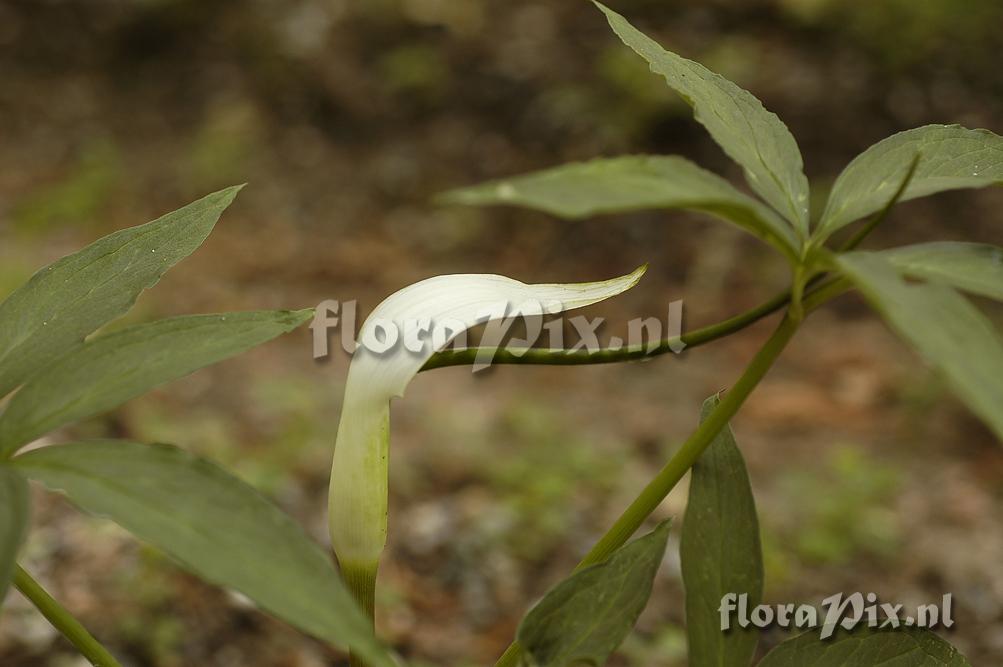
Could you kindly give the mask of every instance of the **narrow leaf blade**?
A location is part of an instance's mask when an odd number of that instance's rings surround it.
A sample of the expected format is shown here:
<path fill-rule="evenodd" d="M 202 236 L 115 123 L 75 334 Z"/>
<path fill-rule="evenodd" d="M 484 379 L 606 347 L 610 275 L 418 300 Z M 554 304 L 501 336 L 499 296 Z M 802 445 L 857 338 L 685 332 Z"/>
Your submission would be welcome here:
<path fill-rule="evenodd" d="M 163 383 L 180 377 L 256 346 L 295 328 L 310 318 L 312 310 L 295 311 L 260 311 L 176 317 L 131 327 L 91 340 L 46 367 L 17 392 L 0 418 L 0 453 L 7 453 L 60 426 L 110 409 Z"/>
<path fill-rule="evenodd" d="M 819 631 L 810 631 L 782 643 L 775 648 L 759 663 L 759 667 L 871 667 L 877 665 L 884 667 L 971 667 L 970 663 L 955 648 L 932 632 L 924 629 L 908 628 L 878 630 L 859 628 L 851 632 L 840 630 L 833 636 L 822 641 Z"/>
<path fill-rule="evenodd" d="M 784 123 L 774 114 L 766 110 L 758 99 L 732 82 L 696 63 L 668 51 L 632 26 L 624 17 L 597 2 L 615 32 L 625 44 L 648 62 L 652 71 L 663 76 L 670 87 L 678 93 L 693 107 L 695 119 L 703 125 L 728 156 L 743 168 L 749 185 L 799 230 L 803 237 L 808 235 L 808 183 L 803 171 L 803 161 L 796 141 Z"/>
<path fill-rule="evenodd" d="M 16 290 L 0 305 L 0 398 L 8 393 L 49 361 L 105 324 L 128 311 L 142 291 L 154 285 L 168 269 L 199 247 L 242 186 L 235 186 L 212 194 L 147 224 L 118 231 L 38 271 L 27 283 Z"/>
<path fill-rule="evenodd" d="M 328 557 L 291 518 L 253 488 L 212 463 L 169 445 L 147 445 L 122 441 L 92 441 L 40 448 L 11 459 L 14 466 L 28 477 L 66 495 L 84 510 L 111 519 L 140 538 L 162 549 L 206 580 L 241 592 L 269 612 L 308 633 L 340 647 L 351 647 L 374 665 L 390 667 L 395 663 L 374 638 L 368 621 L 352 599 Z"/>
<path fill-rule="evenodd" d="M 893 248 L 882 253 L 903 275 L 935 282 L 941 282 L 962 290 L 1003 301 L 1003 248 L 986 244 L 963 242 L 933 242 Z"/>
<path fill-rule="evenodd" d="M 27 534 L 29 515 L 29 498 L 27 484 L 19 472 L 6 465 L 0 465 L 0 603 L 2 603 L 14 572 L 17 553 Z"/>
<path fill-rule="evenodd" d="M 758 641 L 758 630 L 735 627 L 723 632 L 719 609 L 723 598 L 728 594 L 747 595 L 749 609 L 761 602 L 763 585 L 763 565 L 757 513 L 745 464 L 730 428 L 725 426 L 691 470 L 689 496 L 681 536 L 680 550 L 682 575 L 686 594 L 686 619 L 690 662 L 695 665 L 718 665 L 722 667 L 749 667 Z M 703 404 L 702 419 L 706 418 L 719 401 L 715 395 Z"/>
<path fill-rule="evenodd" d="M 626 156 L 571 164 L 449 192 L 441 196 L 444 202 L 467 205 L 516 205 L 535 209 L 566 218 L 581 218 L 593 215 L 656 208 L 674 208 L 702 211 L 734 223 L 758 237 L 777 246 L 786 254 L 796 256 L 797 239 L 789 225 L 767 206 L 737 190 L 727 181 L 681 157 L 673 156 Z"/>
<path fill-rule="evenodd" d="M 898 186 L 914 158 L 919 155 L 920 159 L 912 179 L 900 200 L 904 201 L 953 189 L 974 188 L 1003 183 L 1003 137 L 983 129 L 972 130 L 956 125 L 929 125 L 898 133 L 875 144 L 859 155 L 843 170 L 833 187 L 816 235 L 823 239 L 844 226 L 880 210 Z"/>
<path fill-rule="evenodd" d="M 664 555 L 670 524 L 666 520 L 650 533 L 619 549 L 605 562 L 582 569 L 557 585 L 525 616 L 516 637 L 537 667 L 561 667 L 580 664 L 602 665 L 629 633 L 650 597 L 653 580 Z"/>
<path fill-rule="evenodd" d="M 998 408 L 1003 402 L 1003 342 L 991 323 L 966 299 L 950 287 L 937 283 L 908 283 L 900 276 L 892 263 L 876 252 L 856 252 L 837 256 L 837 262 L 842 272 L 852 280 L 893 329 L 927 361 L 943 375 L 955 392 L 999 437 L 1003 439 L 1003 415 Z"/>

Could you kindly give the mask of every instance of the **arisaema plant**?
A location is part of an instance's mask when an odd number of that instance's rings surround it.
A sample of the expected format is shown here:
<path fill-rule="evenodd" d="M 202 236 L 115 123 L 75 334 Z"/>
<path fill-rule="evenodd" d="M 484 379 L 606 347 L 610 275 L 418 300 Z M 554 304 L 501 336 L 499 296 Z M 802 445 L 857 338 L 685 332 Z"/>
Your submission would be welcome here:
<path fill-rule="evenodd" d="M 288 332 L 310 318 L 310 311 L 273 311 L 184 316 L 102 332 L 102 327 L 128 310 L 140 292 L 200 245 L 238 189 L 221 191 L 153 222 L 113 234 L 43 269 L 0 304 L 0 396 L 11 394 L 0 420 L 0 590 L 12 581 L 96 666 L 120 664 L 15 562 L 29 527 L 28 479 L 63 493 L 85 510 L 107 516 L 210 581 L 242 592 L 262 609 L 333 645 L 351 650 L 354 663 L 385 667 L 403 662 L 375 637 L 373 591 L 386 536 L 389 404 L 419 371 L 491 359 L 494 363 L 572 365 L 628 361 L 713 342 L 777 312 L 776 329 L 725 392 L 705 402 L 699 425 L 585 556 L 576 570 L 529 610 L 497 666 L 603 664 L 628 634 L 647 601 L 672 528 L 668 522 L 627 543 L 684 475 L 691 473 L 688 508 L 682 522 L 680 550 L 690 662 L 693 667 L 747 667 L 754 663 L 759 637 L 755 631 L 721 632 L 718 605 L 727 594 L 744 594 L 753 605 L 763 594 L 763 568 L 755 506 L 748 474 L 728 424 L 812 311 L 845 292 L 857 291 L 998 437 L 1003 437 L 1003 347 L 999 332 L 965 294 L 1003 300 L 1003 249 L 954 240 L 863 252 L 857 248 L 898 202 L 943 191 L 1003 184 L 1003 138 L 989 131 L 940 124 L 903 131 L 866 149 L 839 174 L 821 216 L 809 215 L 809 186 L 798 145 L 786 126 L 753 95 L 704 67 L 666 50 L 604 5 L 597 5 L 621 40 L 692 107 L 695 118 L 743 171 L 750 194 L 680 156 L 629 156 L 571 164 L 449 192 L 443 199 L 456 204 L 522 206 L 568 219 L 652 208 L 696 210 L 737 226 L 771 246 L 790 271 L 790 286 L 755 309 L 657 343 L 598 350 L 443 348 L 459 331 L 500 316 L 490 307 L 504 301 L 522 315 L 553 314 L 611 297 L 636 284 L 642 270 L 600 283 L 530 285 L 497 275 L 443 275 L 403 288 L 378 305 L 361 330 L 363 341 L 382 323 L 428 319 L 428 344 L 417 355 L 398 348 L 382 355 L 359 350 L 350 367 L 334 452 L 329 505 L 331 540 L 341 568 L 274 504 L 216 465 L 171 446 L 107 440 L 24 447 L 71 422 L 111 409 L 144 391 Z M 847 628 L 826 641 L 813 631 L 777 645 L 759 664 L 765 667 L 965 667 L 967 660 L 928 628 Z"/>

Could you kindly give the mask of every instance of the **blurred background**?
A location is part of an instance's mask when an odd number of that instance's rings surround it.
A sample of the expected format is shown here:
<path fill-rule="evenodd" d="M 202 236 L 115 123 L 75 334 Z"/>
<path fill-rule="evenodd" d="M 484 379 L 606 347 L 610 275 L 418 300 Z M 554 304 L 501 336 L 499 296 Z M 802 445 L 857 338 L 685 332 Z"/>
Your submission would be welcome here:
<path fill-rule="evenodd" d="M 613 34 L 589 2 L 454 0 L 0 0 L 0 296 L 24 282 L 35 269 L 115 229 L 142 223 L 228 184 L 249 182 L 205 245 L 140 300 L 127 322 L 194 312 L 313 306 L 323 299 L 360 300 L 360 315 L 403 285 L 438 273 L 499 272 L 527 281 L 578 281 L 612 277 L 649 261 L 652 267 L 638 288 L 585 314 L 609 317 L 605 335 L 623 334 L 628 318 L 665 315 L 670 300 L 685 299 L 687 327 L 702 326 L 752 306 L 786 285 L 781 258 L 746 234 L 694 214 L 655 212 L 569 223 L 526 211 L 442 209 L 431 198 L 444 189 L 577 159 L 637 152 L 682 154 L 740 184 L 742 178 L 680 102 Z M 572 368 L 501 367 L 475 375 L 460 367 L 421 375 L 393 409 L 391 544 L 381 572 L 378 622 L 386 638 L 416 665 L 489 665 L 510 639 L 526 606 L 563 576 L 696 425 L 701 399 L 731 384 L 773 325 L 763 323 L 724 341 L 643 364 Z M 954 593 L 956 624 L 947 635 L 977 665 L 1003 664 L 1003 448 L 854 297 L 843 297 L 814 316 L 733 424 L 747 458 L 761 516 L 770 602 L 817 602 L 835 592 L 871 592 L 911 606 Z M 1003 4 L 999 0 L 847 2 L 832 0 L 618 0 L 611 5 L 667 47 L 710 67 L 752 91 L 784 119 L 800 142 L 817 207 L 843 164 L 889 133 L 936 121 L 1003 131 Z M 115 527 L 36 489 L 33 533 L 22 557 L 26 566 L 128 665 L 307 667 L 341 664 L 342 656 L 194 577 Z M 62 432 L 59 439 L 106 435 L 175 443 L 221 462 L 274 498 L 324 544 L 326 482 L 348 358 L 314 362 L 305 329 Z M 868 242 L 870 247 L 943 238 L 1003 243 L 1003 190 L 947 194 L 903 205 Z M 674 541 L 647 610 L 613 665 L 685 666 L 682 593 Z M 0 621 L 0 665 L 74 667 L 84 663 L 14 591 Z M 681 516 L 687 491 L 682 484 L 661 507 L 660 516 Z M 762 651 L 785 638 L 779 630 L 764 634 Z M 1003 325 L 1003 310 L 983 302 L 988 315 Z"/>

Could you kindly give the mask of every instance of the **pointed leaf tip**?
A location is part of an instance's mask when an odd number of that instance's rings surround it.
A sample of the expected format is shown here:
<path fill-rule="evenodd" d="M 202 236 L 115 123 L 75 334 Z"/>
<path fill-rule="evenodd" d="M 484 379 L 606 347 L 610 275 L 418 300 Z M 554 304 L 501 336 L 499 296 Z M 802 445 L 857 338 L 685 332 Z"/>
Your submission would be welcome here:
<path fill-rule="evenodd" d="M 592 216 L 656 209 L 675 209 L 697 211 L 734 224 L 775 247 L 792 259 L 797 259 L 799 241 L 791 225 L 772 209 L 757 199 L 740 191 L 725 179 L 679 156 L 627 155 L 572 163 L 449 191 L 438 198 L 443 203 L 473 206 L 517 206 L 541 211 L 566 219 L 576 220 Z"/>
<path fill-rule="evenodd" d="M 671 521 L 665 520 L 649 533 L 618 549 L 604 562 L 580 570 L 552 588 L 537 605 L 526 614 L 517 631 L 518 640 L 538 667 L 563 667 L 580 664 L 602 665 L 630 632 L 647 603 L 651 593 L 653 582 L 665 553 Z"/>
<path fill-rule="evenodd" d="M 852 160 L 839 176 L 833 186 L 816 235 L 822 241 L 840 228 L 880 210 L 902 179 L 915 155 L 920 152 L 923 156 L 901 197 L 901 202 L 945 191 L 966 188 L 977 188 L 1003 183 L 1003 137 L 984 129 L 968 129 L 959 125 L 928 125 L 897 133 L 876 143 Z"/>
<path fill-rule="evenodd" d="M 728 595 L 746 595 L 751 608 L 761 602 L 763 582 L 763 564 L 756 507 L 745 464 L 730 427 L 726 424 L 692 468 L 688 500 L 680 540 L 681 571 L 685 590 L 686 623 L 690 662 L 695 665 L 749 665 L 758 640 L 758 629 L 734 627 L 722 632 L 719 607 Z M 706 400 L 701 409 L 701 421 L 705 421 L 719 403 L 719 393 Z"/>
<path fill-rule="evenodd" d="M 808 236 L 809 216 L 809 185 L 803 170 L 803 160 L 796 140 L 779 117 L 765 108 L 759 99 L 729 80 L 697 63 L 665 49 L 654 40 L 637 29 L 623 16 L 596 1 L 597 7 L 604 13 L 611 27 L 624 44 L 649 63 L 651 71 L 662 76 L 669 87 L 676 91 L 693 109 L 695 119 L 702 124 L 727 155 L 743 168 L 749 186 L 787 220 L 802 239 Z"/>
<path fill-rule="evenodd" d="M 165 272 L 200 246 L 242 186 L 234 186 L 208 195 L 146 224 L 117 231 L 42 269 L 0 303 L 0 397 L 22 384 L 52 360 L 104 325 L 128 311 L 142 291 L 155 285 Z"/>

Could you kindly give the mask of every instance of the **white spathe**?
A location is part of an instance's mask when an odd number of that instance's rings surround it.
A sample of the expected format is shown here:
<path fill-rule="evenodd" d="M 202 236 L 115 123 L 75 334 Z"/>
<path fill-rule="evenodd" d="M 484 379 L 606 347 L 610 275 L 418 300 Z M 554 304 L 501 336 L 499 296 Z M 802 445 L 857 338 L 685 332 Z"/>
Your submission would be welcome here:
<path fill-rule="evenodd" d="M 402 396 L 409 382 L 433 354 L 447 345 L 453 338 L 474 325 L 507 317 L 552 314 L 593 304 L 616 295 L 634 286 L 646 270 L 644 265 L 628 275 L 601 282 L 570 284 L 527 284 L 500 275 L 470 274 L 436 276 L 403 288 L 380 303 L 363 324 L 358 338 L 359 346 L 350 365 L 334 455 L 329 496 L 329 521 L 332 544 L 341 564 L 375 566 L 385 545 L 387 526 L 387 485 L 390 399 Z M 365 347 L 367 343 L 388 349 L 379 353 Z M 425 344 L 415 351 L 418 339 Z"/>

